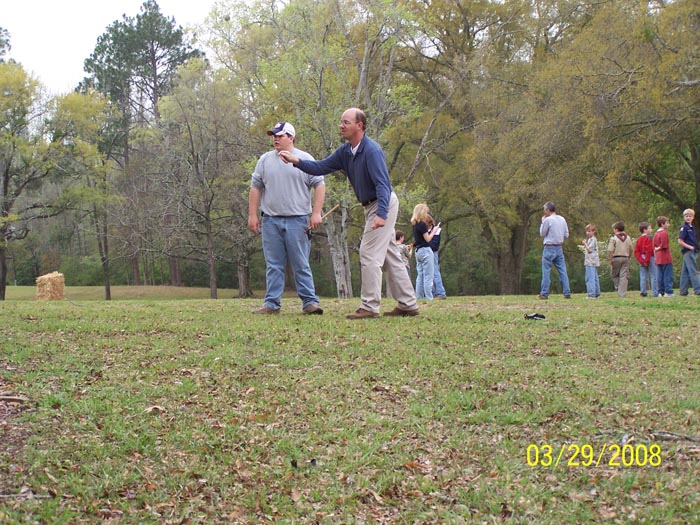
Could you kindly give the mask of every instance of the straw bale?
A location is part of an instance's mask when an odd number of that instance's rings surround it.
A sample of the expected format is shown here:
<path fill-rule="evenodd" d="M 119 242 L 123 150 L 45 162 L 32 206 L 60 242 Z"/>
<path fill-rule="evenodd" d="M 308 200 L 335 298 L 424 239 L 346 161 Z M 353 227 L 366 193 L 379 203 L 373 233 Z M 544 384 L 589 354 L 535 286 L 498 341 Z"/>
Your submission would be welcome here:
<path fill-rule="evenodd" d="M 64 275 L 57 272 L 52 272 L 39 277 L 36 280 L 37 287 L 36 298 L 46 300 L 62 300 L 64 297 Z"/>

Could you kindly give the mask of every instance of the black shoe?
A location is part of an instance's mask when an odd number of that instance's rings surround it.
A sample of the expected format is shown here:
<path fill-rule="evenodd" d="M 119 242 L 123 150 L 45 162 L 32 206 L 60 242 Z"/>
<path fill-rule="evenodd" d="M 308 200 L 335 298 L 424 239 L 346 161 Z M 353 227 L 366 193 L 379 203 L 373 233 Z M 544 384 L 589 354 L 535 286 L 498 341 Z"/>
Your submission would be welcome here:
<path fill-rule="evenodd" d="M 532 320 L 544 320 L 547 318 L 543 315 L 538 313 L 533 313 L 529 314 L 525 314 L 525 319 Z"/>

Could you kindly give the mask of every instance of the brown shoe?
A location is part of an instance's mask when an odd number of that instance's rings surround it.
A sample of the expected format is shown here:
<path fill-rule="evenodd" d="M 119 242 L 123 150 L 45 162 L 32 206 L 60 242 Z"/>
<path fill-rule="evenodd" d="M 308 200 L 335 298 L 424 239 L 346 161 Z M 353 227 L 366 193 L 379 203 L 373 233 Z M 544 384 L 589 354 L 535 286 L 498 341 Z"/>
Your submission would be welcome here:
<path fill-rule="evenodd" d="M 379 314 L 370 311 L 362 308 L 358 308 L 355 312 L 346 316 L 347 319 L 358 319 L 375 318 L 379 317 Z"/>
<path fill-rule="evenodd" d="M 272 309 L 266 306 L 263 306 L 259 308 L 251 311 L 254 314 L 279 314 L 281 310 L 277 309 Z"/>
<path fill-rule="evenodd" d="M 402 309 L 397 306 L 391 311 L 384 312 L 383 316 L 416 316 L 420 314 L 418 308 L 410 310 Z"/>
<path fill-rule="evenodd" d="M 320 306 L 320 305 L 315 303 L 311 303 L 306 306 L 302 310 L 304 314 L 310 315 L 312 314 L 321 315 L 323 314 L 323 310 Z"/>
<path fill-rule="evenodd" d="M 540 295 L 537 296 L 538 299 L 543 300 L 548 300 L 548 296 L 540 294 Z"/>

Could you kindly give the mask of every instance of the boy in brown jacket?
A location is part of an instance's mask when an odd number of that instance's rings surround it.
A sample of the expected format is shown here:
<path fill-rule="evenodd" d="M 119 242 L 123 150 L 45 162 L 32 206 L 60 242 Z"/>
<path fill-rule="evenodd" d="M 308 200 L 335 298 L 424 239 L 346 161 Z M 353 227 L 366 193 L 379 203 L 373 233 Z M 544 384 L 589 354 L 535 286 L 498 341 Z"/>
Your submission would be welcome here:
<path fill-rule="evenodd" d="M 614 234 L 610 239 L 608 246 L 611 268 L 611 274 L 614 285 L 620 297 L 624 297 L 627 290 L 629 279 L 630 258 L 633 254 L 633 248 L 632 239 L 624 232 L 625 226 L 624 221 L 618 221 L 612 225 Z"/>

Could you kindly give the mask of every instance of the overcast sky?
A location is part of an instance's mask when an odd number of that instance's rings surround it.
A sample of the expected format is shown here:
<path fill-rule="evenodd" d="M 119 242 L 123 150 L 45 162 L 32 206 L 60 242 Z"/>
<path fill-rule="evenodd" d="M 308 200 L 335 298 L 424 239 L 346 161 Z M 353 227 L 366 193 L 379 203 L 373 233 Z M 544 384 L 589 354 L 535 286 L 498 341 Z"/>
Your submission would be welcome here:
<path fill-rule="evenodd" d="M 123 14 L 134 18 L 139 13 L 144 0 L 0 0 L 0 26 L 10 33 L 11 52 L 4 58 L 11 58 L 22 64 L 25 69 L 36 77 L 54 94 L 70 93 L 84 77 L 83 63 L 93 52 L 98 38 L 113 21 L 121 20 Z M 202 23 L 212 8 L 215 0 L 157 0 L 161 13 L 168 18 L 174 17 L 176 24 L 185 27 Z"/>

